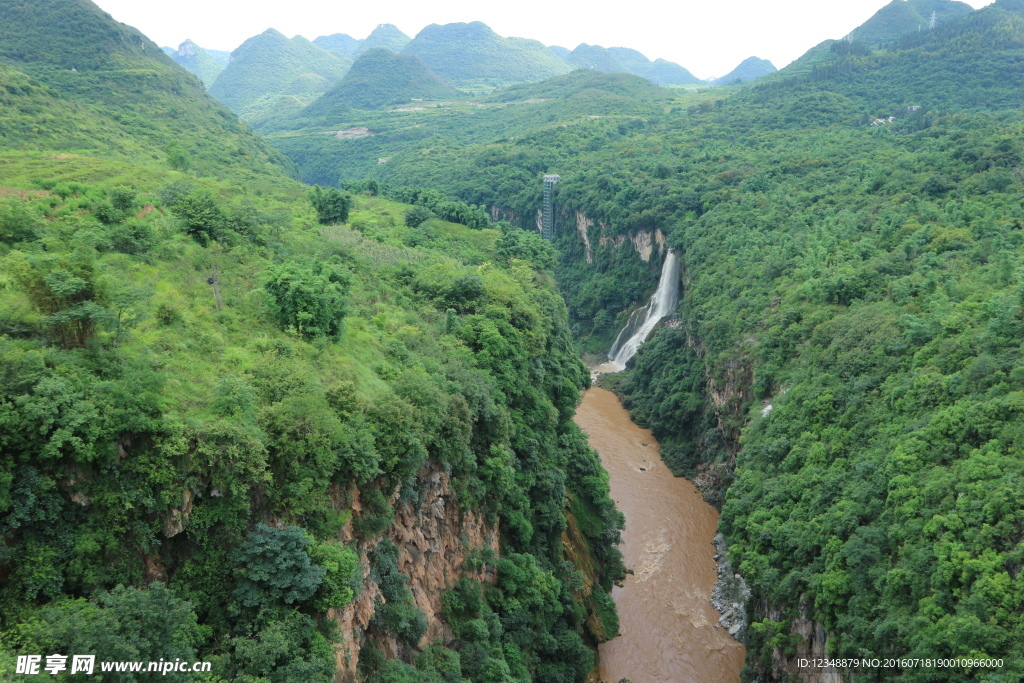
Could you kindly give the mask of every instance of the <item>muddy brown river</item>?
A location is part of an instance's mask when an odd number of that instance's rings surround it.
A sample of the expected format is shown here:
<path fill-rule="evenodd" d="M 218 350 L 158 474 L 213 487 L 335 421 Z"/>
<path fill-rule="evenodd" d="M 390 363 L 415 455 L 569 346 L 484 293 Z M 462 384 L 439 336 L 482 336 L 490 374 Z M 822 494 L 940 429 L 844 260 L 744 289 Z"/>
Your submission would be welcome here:
<path fill-rule="evenodd" d="M 610 475 L 611 495 L 627 519 L 622 548 L 626 566 L 635 572 L 612 592 L 620 618 L 620 636 L 599 646 L 602 682 L 615 683 L 626 677 L 632 683 L 702 683 L 738 681 L 745 649 L 718 626 L 719 614 L 709 602 L 716 579 L 713 540 L 718 519 L 717 510 L 705 503 L 696 488 L 686 479 L 674 477 L 659 457 L 658 446 L 650 431 L 635 426 L 613 392 L 594 387 L 587 392 L 574 420 L 588 436 Z"/>

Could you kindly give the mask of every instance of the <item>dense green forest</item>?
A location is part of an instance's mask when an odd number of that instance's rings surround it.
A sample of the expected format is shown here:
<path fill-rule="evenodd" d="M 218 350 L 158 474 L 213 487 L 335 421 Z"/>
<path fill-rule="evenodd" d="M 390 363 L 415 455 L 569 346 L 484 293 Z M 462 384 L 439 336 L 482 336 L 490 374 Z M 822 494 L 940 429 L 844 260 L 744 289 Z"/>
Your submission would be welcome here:
<path fill-rule="evenodd" d="M 417 56 L 433 71 L 456 87 L 474 89 L 488 89 L 524 81 L 535 81 L 569 71 L 570 67 L 538 41 L 521 38 L 503 38 L 480 21 L 468 23 L 432 24 L 424 28 L 402 49 L 404 53 Z"/>
<path fill-rule="evenodd" d="M 1001 657 L 1004 668 L 877 672 L 875 678 L 1009 681 L 1024 676 L 1022 442 L 1024 292 L 1021 277 L 1024 118 L 1021 113 L 1024 6 L 1014 0 L 999 0 L 993 6 L 897 37 L 878 50 L 857 41 L 827 41 L 790 67 L 748 88 L 638 101 L 619 115 L 590 111 L 593 102 L 612 102 L 606 93 L 578 107 L 568 97 L 535 103 L 545 118 L 517 130 L 512 108 L 423 113 L 420 137 L 391 135 L 317 147 L 293 132 L 270 138 L 310 178 L 367 176 L 399 185 L 427 186 L 493 210 L 524 228 L 533 227 L 543 172 L 559 173 L 558 280 L 580 339 L 595 350 L 606 346 L 629 312 L 653 291 L 659 265 L 608 239 L 662 230 L 685 264 L 678 327 L 661 329 L 640 352 L 633 370 L 610 380 L 639 424 L 652 427 L 673 470 L 694 477 L 721 512 L 731 560 L 750 584 L 747 680 L 786 679 L 782 665 L 801 643 L 793 628 L 801 619 L 822 625 L 834 656 Z M 577 227 L 580 214 L 590 221 L 591 263 Z M 522 86 L 508 103 L 537 98 L 541 85 Z M 388 164 L 370 166 L 362 159 L 389 156 Z"/>
<path fill-rule="evenodd" d="M 582 70 L 419 111 L 372 111 L 346 106 L 304 109 L 313 89 L 254 117 L 273 150 L 150 42 L 83 0 L 0 1 L 8 20 L 0 30 L 0 454 L 0 649 L 7 653 L 92 651 L 107 659 L 203 659 L 215 664 L 209 680 L 326 681 L 358 656 L 360 676 L 372 681 L 583 681 L 593 666 L 593 645 L 616 634 L 617 622 L 608 591 L 624 571 L 616 546 L 622 525 L 599 462 L 570 418 L 589 377 L 575 349 L 601 350 L 656 284 L 661 250 L 642 260 L 632 240 L 660 232 L 684 265 L 678 320 L 656 331 L 627 372 L 607 379 L 639 424 L 652 428 L 673 471 L 693 478 L 720 512 L 730 560 L 749 584 L 746 681 L 787 680 L 807 623 L 821 627 L 834 657 L 1002 658 L 1003 667 L 873 671 L 867 679 L 1011 681 L 1024 676 L 1024 465 L 1024 269 L 1023 2 L 1002 0 L 978 12 L 938 0 L 893 4 L 843 41 L 825 41 L 792 65 L 751 85 L 691 94 L 667 90 L 637 76 Z M 481 91 L 535 76 L 564 55 L 472 25 L 432 26 L 406 47 L 439 74 Z M 401 527 L 443 482 L 463 529 L 498 533 L 497 547 L 460 538 L 459 562 L 432 618 L 417 594 Z M 556 237 L 547 243 L 535 233 L 542 173 L 559 173 Z M 337 621 L 362 600 L 372 603 L 365 631 L 350 650 Z M 477 50 L 507 56 L 484 76 L 459 71 Z M 262 88 L 247 76 L 237 91 L 247 97 Z"/>
<path fill-rule="evenodd" d="M 288 177 L 289 166 L 154 45 L 84 0 L 25 3 L 1 0 L 3 65 L 0 74 L 0 554 L 0 677 L 14 676 L 14 654 L 94 653 L 100 661 L 204 660 L 214 665 L 207 681 L 329 681 L 359 660 L 359 675 L 373 681 L 584 681 L 594 662 L 593 646 L 618 630 L 609 588 L 624 572 L 616 545 L 623 522 L 608 495 L 607 475 L 571 418 L 589 374 L 578 359 L 552 275 L 558 253 L 536 235 L 491 224 L 478 208 L 417 188 L 309 188 Z M 440 587 L 438 613 L 425 614 L 401 533 L 440 485 L 440 504 L 462 529 L 496 537 L 490 546 L 452 532 L 457 559 Z M 361 600 L 370 609 L 365 633 L 339 633 L 341 612 Z M 103 680 L 149 680 L 126 672 Z"/>
<path fill-rule="evenodd" d="M 289 39 L 274 29 L 269 30 L 246 41 L 232 53 L 233 59 L 218 76 L 210 88 L 210 94 L 245 119 L 251 118 L 264 110 L 275 107 L 280 98 L 291 98 L 303 103 L 308 103 L 324 93 L 346 73 L 353 63 L 351 59 L 338 53 L 326 51 L 299 35 Z"/>
<path fill-rule="evenodd" d="M 390 105 L 404 103 L 414 99 L 438 100 L 453 97 L 459 97 L 460 93 L 437 76 L 418 58 L 412 55 L 398 54 L 382 48 L 372 48 L 361 55 L 341 80 L 326 93 L 303 111 L 304 116 L 330 115 L 334 112 L 345 111 L 349 108 L 374 109 Z"/>

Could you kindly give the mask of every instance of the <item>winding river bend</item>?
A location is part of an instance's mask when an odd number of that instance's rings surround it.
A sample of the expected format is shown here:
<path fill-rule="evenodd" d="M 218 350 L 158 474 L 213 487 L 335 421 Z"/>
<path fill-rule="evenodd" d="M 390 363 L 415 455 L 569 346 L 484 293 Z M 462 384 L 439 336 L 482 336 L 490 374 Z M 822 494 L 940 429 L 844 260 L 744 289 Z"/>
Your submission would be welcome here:
<path fill-rule="evenodd" d="M 635 573 L 626 577 L 623 587 L 614 587 L 612 595 L 620 612 L 620 636 L 600 646 L 601 678 L 605 683 L 616 683 L 625 677 L 633 683 L 698 683 L 738 681 L 745 649 L 718 626 L 719 613 L 708 603 L 717 577 L 712 543 L 718 519 L 716 510 L 704 502 L 696 488 L 686 479 L 674 477 L 659 456 L 658 445 L 651 433 L 635 425 L 614 394 L 596 387 L 587 392 L 574 420 L 588 436 L 610 475 L 611 495 L 627 519 L 622 548 L 626 566 Z"/>

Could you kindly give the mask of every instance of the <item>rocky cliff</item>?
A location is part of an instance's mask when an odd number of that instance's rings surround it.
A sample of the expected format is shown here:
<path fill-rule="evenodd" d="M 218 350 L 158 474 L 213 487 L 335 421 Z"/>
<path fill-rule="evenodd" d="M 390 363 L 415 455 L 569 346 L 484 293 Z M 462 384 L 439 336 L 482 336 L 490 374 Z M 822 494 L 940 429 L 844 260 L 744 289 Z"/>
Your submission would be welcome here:
<path fill-rule="evenodd" d="M 461 509 L 449 485 L 449 478 L 435 462 L 419 473 L 423 489 L 422 503 L 417 507 L 399 501 L 396 490 L 392 502 L 396 508 L 396 521 L 385 535 L 399 550 L 399 570 L 407 576 L 416 605 L 428 619 L 428 630 L 420 642 L 421 647 L 440 638 L 448 645 L 453 641 L 452 631 L 442 618 L 442 594 L 464 576 L 480 581 L 493 583 L 496 578 L 492 564 L 470 563 L 468 559 L 484 550 L 490 550 L 495 562 L 499 554 L 499 526 L 489 524 L 472 513 Z M 337 621 L 343 641 L 336 646 L 339 683 L 353 683 L 358 680 L 357 669 L 359 652 L 378 600 L 383 599 L 378 585 L 371 579 L 368 555 L 379 539 L 359 543 L 360 557 L 364 575 L 363 588 L 357 599 L 340 610 L 333 610 L 331 616 Z M 393 639 L 375 640 L 375 645 L 389 657 L 400 656 L 400 645 Z M 353 541 L 350 523 L 341 532 L 342 540 Z M 353 496 L 353 509 L 360 510 L 357 491 Z"/>

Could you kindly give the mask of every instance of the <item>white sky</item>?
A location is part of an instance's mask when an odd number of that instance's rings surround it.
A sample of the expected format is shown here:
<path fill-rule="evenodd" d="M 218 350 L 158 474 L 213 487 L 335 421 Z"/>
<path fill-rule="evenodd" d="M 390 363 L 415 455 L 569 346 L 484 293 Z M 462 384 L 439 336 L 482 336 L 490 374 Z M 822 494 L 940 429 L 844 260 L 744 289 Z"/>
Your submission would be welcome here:
<path fill-rule="evenodd" d="M 247 38 L 272 27 L 290 37 L 297 34 L 313 39 L 323 34 L 346 33 L 361 40 L 379 23 L 392 23 L 412 37 L 429 23 L 483 21 L 500 35 L 525 37 L 571 49 L 580 43 L 629 47 L 641 51 L 650 59 L 661 57 L 680 64 L 701 78 L 724 76 L 742 60 L 752 55 L 771 60 L 780 69 L 823 40 L 843 37 L 884 5 L 889 0 L 773 0 L 707 0 L 676 2 L 669 0 L 632 0 L 628 2 L 562 0 L 514 0 L 506 2 L 481 2 L 477 0 L 377 0 L 373 2 L 306 0 L 177 0 L 168 3 L 144 0 L 94 0 L 117 20 L 135 27 L 161 45 L 176 46 L 189 37 L 202 47 L 231 51 Z M 965 0 L 976 9 L 994 0 Z"/>

